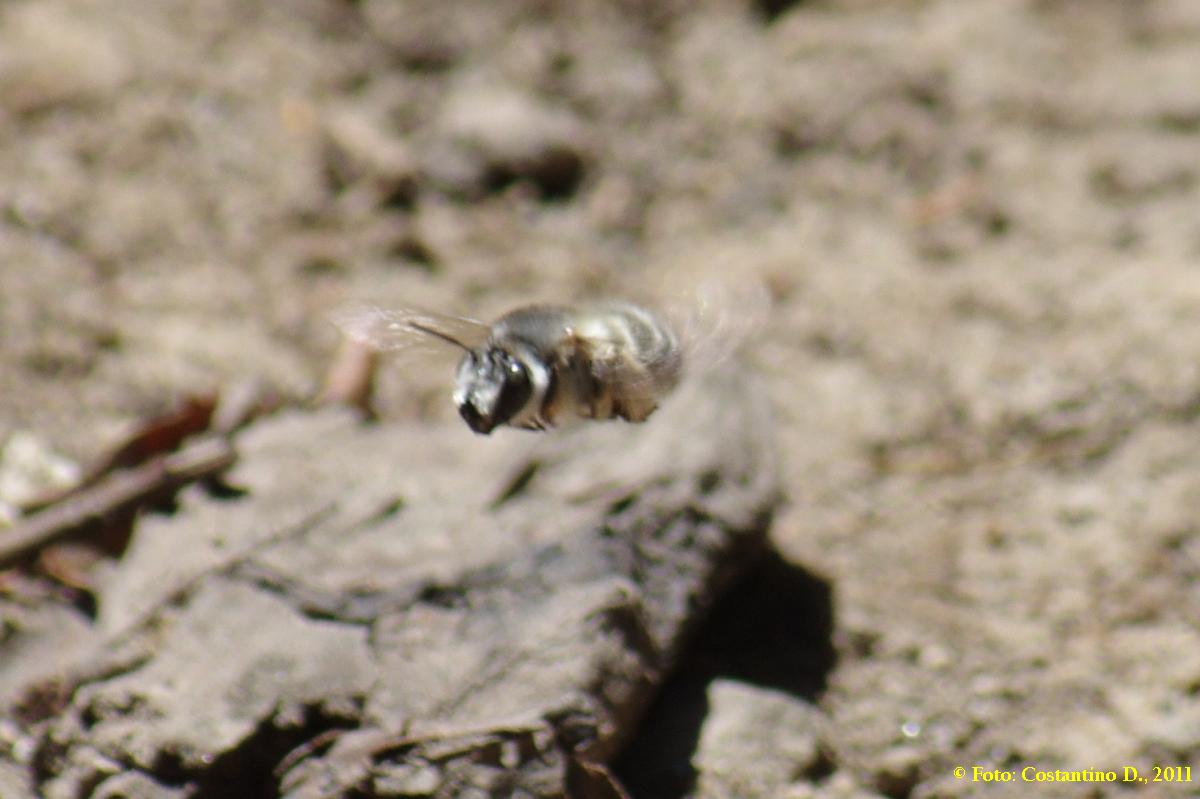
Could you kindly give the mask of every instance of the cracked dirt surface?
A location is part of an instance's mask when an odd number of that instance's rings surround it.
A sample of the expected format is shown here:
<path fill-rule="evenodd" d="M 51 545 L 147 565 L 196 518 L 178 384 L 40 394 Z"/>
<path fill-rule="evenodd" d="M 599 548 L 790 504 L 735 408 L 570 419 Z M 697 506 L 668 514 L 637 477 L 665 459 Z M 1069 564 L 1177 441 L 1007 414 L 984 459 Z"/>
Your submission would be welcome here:
<path fill-rule="evenodd" d="M 520 301 L 663 292 L 662 285 L 721 270 L 766 280 L 775 302 L 754 356 L 774 401 L 786 502 L 771 531 L 780 549 L 831 584 L 835 666 L 811 701 L 822 718 L 790 779 L 764 783 L 783 795 L 996 796 L 1025 789 L 954 780 L 953 766 L 1096 769 L 1200 764 L 1200 534 L 1197 530 L 1200 315 L 1200 6 L 1190 0 L 829 0 L 825 2 L 455 2 L 10 0 L 0 11 L 0 439 L 28 431 L 71 459 L 91 458 L 132 422 L 181 395 L 255 375 L 299 396 L 313 392 L 336 341 L 324 315 L 347 300 L 420 305 L 488 318 Z M 452 422 L 448 366 L 386 371 L 380 393 L 387 419 Z M 696 752 L 714 752 L 696 790 L 735 796 L 740 777 L 719 745 L 736 716 L 699 736 Z M 774 699 L 717 683 L 709 705 L 745 707 L 748 718 L 810 719 L 807 713 L 759 708 Z M 1113 785 L 1041 785 L 1039 795 L 1117 795 Z M 1192 795 L 1195 783 L 1144 785 L 1153 796 Z M 11 608 L 4 629 L 29 624 L 30 609 Z M 120 624 L 115 600 L 99 623 Z"/>
<path fill-rule="evenodd" d="M 632 445 L 623 426 L 597 426 L 552 438 L 480 442 L 458 426 L 363 426 L 349 411 L 296 412 L 261 422 L 237 442 L 244 461 L 227 475 L 241 495 L 213 498 L 198 487 L 181 498 L 177 513 L 143 524 L 120 566 L 98 590 L 102 642 L 44 680 L 62 683 L 63 701 L 36 719 L 25 688 L 15 706 L 24 709 L 22 735 L 11 742 L 32 751 L 28 792 L 54 799 L 112 793 L 135 774 L 188 796 L 562 796 L 571 784 L 596 782 L 570 773 L 587 767 L 611 782 L 604 767 L 632 736 L 649 696 L 679 659 L 681 646 L 714 596 L 760 554 L 778 486 L 762 391 L 756 404 L 751 381 L 732 377 L 677 396 Z M 515 458 L 545 465 L 515 493 L 504 468 Z M 571 489 L 592 485 L 618 455 L 631 455 L 631 465 L 586 498 Z M 412 467 L 381 468 L 407 450 Z M 293 505 L 293 518 L 278 526 L 284 505 Z M 736 395 L 746 404 L 731 413 L 727 402 Z"/>

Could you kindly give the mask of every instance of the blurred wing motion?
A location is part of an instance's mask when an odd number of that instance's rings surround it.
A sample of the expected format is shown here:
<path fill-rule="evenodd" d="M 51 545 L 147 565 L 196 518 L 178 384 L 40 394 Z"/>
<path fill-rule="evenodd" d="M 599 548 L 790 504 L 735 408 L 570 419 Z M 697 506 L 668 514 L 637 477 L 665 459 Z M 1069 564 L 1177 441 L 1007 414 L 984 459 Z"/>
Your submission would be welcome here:
<path fill-rule="evenodd" d="M 685 373 L 694 375 L 720 368 L 763 334 L 771 314 L 771 297 L 764 283 L 752 280 L 708 279 L 663 308 L 663 316 L 677 335 Z"/>
<path fill-rule="evenodd" d="M 448 344 L 463 349 L 471 349 L 481 346 L 488 337 L 491 328 L 483 323 L 466 318 L 414 309 L 384 309 L 373 306 L 361 306 L 340 310 L 331 315 L 331 321 L 350 339 L 382 352 L 410 351 L 431 345 Z"/>

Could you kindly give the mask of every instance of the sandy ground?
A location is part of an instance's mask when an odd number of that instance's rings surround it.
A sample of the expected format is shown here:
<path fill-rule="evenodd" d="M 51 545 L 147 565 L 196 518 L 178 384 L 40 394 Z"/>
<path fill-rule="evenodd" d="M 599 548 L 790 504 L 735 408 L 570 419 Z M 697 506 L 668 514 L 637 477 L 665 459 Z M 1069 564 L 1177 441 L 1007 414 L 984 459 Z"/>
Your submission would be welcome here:
<path fill-rule="evenodd" d="M 818 702 L 827 722 L 828 773 L 797 780 L 796 795 L 998 796 L 1014 789 L 954 779 L 953 767 L 1113 769 L 1191 764 L 1195 782 L 1141 786 L 1151 796 L 1193 795 L 1200 784 L 1200 189 L 1200 5 L 1192 0 L 835 0 L 792 4 L 765 0 L 517 2 L 10 0 L 0 11 L 0 441 L 26 433 L 70 459 L 86 462 L 136 420 L 184 395 L 254 375 L 300 396 L 314 391 L 337 340 L 325 314 L 347 301 L 423 305 L 487 318 L 519 301 L 652 293 L 718 272 L 768 283 L 775 305 L 752 355 L 772 384 L 788 500 L 773 533 L 782 551 L 832 584 L 838 661 Z M 385 414 L 449 419 L 450 368 L 388 371 L 381 390 Z M 1033 795 L 1118 796 L 1121 786 L 1035 786 Z"/>

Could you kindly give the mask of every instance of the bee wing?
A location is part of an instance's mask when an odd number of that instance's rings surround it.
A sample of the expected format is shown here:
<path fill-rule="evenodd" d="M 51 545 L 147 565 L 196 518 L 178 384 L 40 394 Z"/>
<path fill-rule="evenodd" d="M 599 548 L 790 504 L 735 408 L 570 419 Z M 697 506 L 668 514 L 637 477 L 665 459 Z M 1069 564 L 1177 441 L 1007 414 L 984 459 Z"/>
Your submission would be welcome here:
<path fill-rule="evenodd" d="M 330 319 L 349 339 L 366 345 L 380 352 L 405 352 L 438 345 L 452 345 L 464 349 L 477 348 L 485 342 L 490 332 L 489 325 L 467 318 L 415 309 L 385 309 L 374 306 L 359 306 L 339 310 L 330 315 Z"/>
<path fill-rule="evenodd" d="M 735 357 L 764 331 L 769 319 L 771 300 L 768 290 L 761 282 L 749 280 L 708 279 L 665 306 L 660 313 L 677 336 L 685 373 L 695 375 L 716 369 Z"/>

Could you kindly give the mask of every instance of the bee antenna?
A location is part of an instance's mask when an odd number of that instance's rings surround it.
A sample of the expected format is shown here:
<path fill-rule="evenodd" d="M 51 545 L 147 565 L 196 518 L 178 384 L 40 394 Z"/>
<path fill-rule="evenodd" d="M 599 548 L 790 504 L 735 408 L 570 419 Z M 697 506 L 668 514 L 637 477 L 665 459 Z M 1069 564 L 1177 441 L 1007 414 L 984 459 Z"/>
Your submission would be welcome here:
<path fill-rule="evenodd" d="M 471 348 L 461 341 L 445 333 L 416 322 L 408 322 L 409 326 L 414 329 L 449 343 L 467 352 L 471 352 Z"/>

